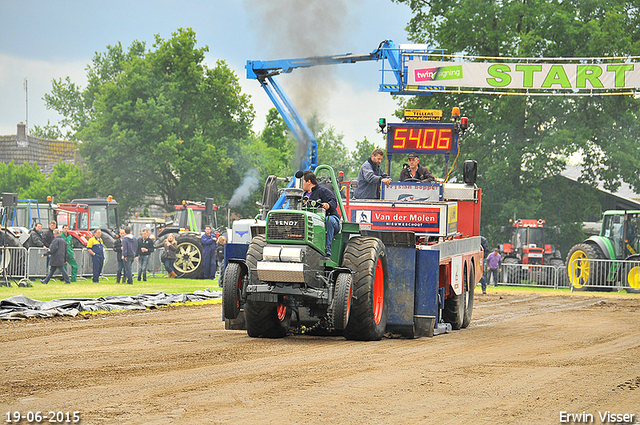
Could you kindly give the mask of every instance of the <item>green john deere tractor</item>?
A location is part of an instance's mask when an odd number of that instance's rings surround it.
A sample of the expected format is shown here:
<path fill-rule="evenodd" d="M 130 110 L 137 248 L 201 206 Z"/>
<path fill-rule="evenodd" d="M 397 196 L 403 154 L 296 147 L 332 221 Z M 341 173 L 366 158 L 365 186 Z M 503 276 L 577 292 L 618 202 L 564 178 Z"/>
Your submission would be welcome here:
<path fill-rule="evenodd" d="M 569 281 L 573 288 L 579 290 L 591 288 L 605 288 L 621 284 L 628 293 L 640 293 L 640 232 L 640 211 L 611 210 L 604 212 L 600 235 L 591 237 L 582 243 L 575 245 L 568 253 L 566 263 Z M 626 260 L 616 262 L 610 260 Z"/>
<path fill-rule="evenodd" d="M 285 189 L 288 209 L 269 210 L 266 219 L 266 234 L 255 236 L 249 245 L 245 261 L 230 262 L 225 269 L 223 289 L 223 309 L 225 318 L 236 319 L 243 304 L 247 332 L 250 337 L 280 338 L 286 336 L 294 313 L 298 322 L 310 317 L 311 328 L 329 332 L 340 331 L 349 340 L 379 340 L 384 334 L 387 322 L 388 294 L 387 256 L 384 244 L 378 238 L 361 236 L 358 223 L 348 223 L 341 197 L 337 196 L 342 219 L 340 232 L 336 234 L 333 240 L 330 258 L 325 257 L 325 217 L 323 208 L 304 197 L 304 189 L 294 187 Z M 331 167 L 322 164 L 314 171 L 328 170 L 334 193 L 340 194 L 335 173 Z M 299 171 L 295 178 L 300 179 L 303 173 Z"/>

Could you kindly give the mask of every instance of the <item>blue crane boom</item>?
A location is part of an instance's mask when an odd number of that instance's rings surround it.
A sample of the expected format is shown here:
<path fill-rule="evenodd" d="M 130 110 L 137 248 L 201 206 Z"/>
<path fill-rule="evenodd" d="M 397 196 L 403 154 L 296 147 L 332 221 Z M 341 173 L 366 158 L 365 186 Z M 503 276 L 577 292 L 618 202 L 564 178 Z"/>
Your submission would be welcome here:
<path fill-rule="evenodd" d="M 385 40 L 372 52 L 368 54 L 348 54 L 304 58 L 263 61 L 258 60 L 254 61 L 248 60 L 246 66 L 247 78 L 258 80 L 298 142 L 300 146 L 306 148 L 307 153 L 300 165 L 300 170 L 314 170 L 318 164 L 317 140 L 300 115 L 291 101 L 278 82 L 274 77 L 283 73 L 290 73 L 297 68 L 305 68 L 321 65 L 329 65 L 367 61 L 377 61 L 382 60 L 382 81 L 378 91 L 388 92 L 392 94 L 417 94 L 413 91 L 409 90 L 406 84 L 406 67 L 404 63 L 405 57 L 429 55 L 435 53 L 442 53 L 443 49 L 432 49 L 428 47 L 421 47 L 397 48 L 392 40 Z M 389 84 L 385 82 L 385 73 L 391 73 L 395 81 Z M 282 197 L 275 203 L 274 208 L 281 208 L 286 198 Z M 389 68 L 385 70 L 385 61 L 389 63 Z M 420 94 L 426 94 L 423 90 Z M 294 183 L 292 179 L 290 186 Z"/>

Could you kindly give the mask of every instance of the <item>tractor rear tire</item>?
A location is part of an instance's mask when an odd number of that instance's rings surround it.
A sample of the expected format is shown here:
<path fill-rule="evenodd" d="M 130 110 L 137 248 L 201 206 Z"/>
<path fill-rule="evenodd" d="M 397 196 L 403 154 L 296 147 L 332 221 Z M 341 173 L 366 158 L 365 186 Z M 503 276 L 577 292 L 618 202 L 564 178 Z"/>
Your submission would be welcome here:
<path fill-rule="evenodd" d="M 174 265 L 174 267 L 177 271 L 179 276 L 188 279 L 199 279 L 204 277 L 204 267 L 203 248 L 199 236 L 194 234 L 190 234 L 186 234 L 178 235 L 177 238 L 178 251 Z"/>
<path fill-rule="evenodd" d="M 623 263 L 623 281 L 626 293 L 640 293 L 640 255 L 635 255 L 627 258 L 626 260 L 637 261 L 639 263 Z"/>
<path fill-rule="evenodd" d="M 447 299 L 446 297 L 443 312 L 443 320 L 448 323 L 450 323 L 453 330 L 458 330 L 462 328 L 464 324 L 465 315 L 467 308 L 466 303 L 468 298 L 466 285 L 467 277 L 467 270 L 465 266 L 463 274 L 463 282 L 461 294 L 457 295 L 452 291 L 452 295 Z"/>
<path fill-rule="evenodd" d="M 387 257 L 385 247 L 381 240 L 371 237 L 355 237 L 349 240 L 344 252 L 342 265 L 350 269 L 353 273 L 351 313 L 349 320 L 342 334 L 349 340 L 364 340 L 368 341 L 379 340 L 383 337 L 386 327 L 388 312 L 388 272 Z"/>
<path fill-rule="evenodd" d="M 238 316 L 240 311 L 241 299 L 245 274 L 240 264 L 236 263 L 229 263 L 225 270 L 223 289 L 223 310 L 225 319 L 236 319 Z"/>
<path fill-rule="evenodd" d="M 600 288 L 605 281 L 604 272 L 606 268 L 602 262 L 593 262 L 590 260 L 606 259 L 600 248 L 583 242 L 572 247 L 567 256 L 566 263 L 568 277 L 570 287 L 576 290 L 585 290 L 589 287 L 594 287 L 594 289 Z"/>
<path fill-rule="evenodd" d="M 335 330 L 344 330 L 348 324 L 350 315 L 352 292 L 352 283 L 353 281 L 351 273 L 341 273 L 337 276 L 334 295 L 334 303 L 333 322 Z"/>
<path fill-rule="evenodd" d="M 470 289 L 466 293 L 464 317 L 461 328 L 467 328 L 470 323 L 472 316 L 474 300 L 475 280 L 475 270 L 473 266 L 470 269 L 468 285 Z"/>

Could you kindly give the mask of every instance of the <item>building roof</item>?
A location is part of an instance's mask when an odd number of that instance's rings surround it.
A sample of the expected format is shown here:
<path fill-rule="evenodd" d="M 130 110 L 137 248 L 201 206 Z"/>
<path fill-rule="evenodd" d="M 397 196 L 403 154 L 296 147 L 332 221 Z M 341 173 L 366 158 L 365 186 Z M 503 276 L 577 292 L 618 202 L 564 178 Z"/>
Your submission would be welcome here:
<path fill-rule="evenodd" d="M 640 209 L 640 194 L 635 193 L 635 192 L 628 183 L 622 182 L 619 188 L 615 193 L 604 189 L 603 181 L 597 180 L 597 188 L 604 196 L 601 202 L 604 210 L 621 209 Z M 582 167 L 578 165 L 568 165 L 565 171 L 561 173 L 562 176 L 573 181 L 577 182 L 582 173 Z"/>
<path fill-rule="evenodd" d="M 21 165 L 26 162 L 30 165 L 37 164 L 44 174 L 50 174 L 53 170 L 53 166 L 59 162 L 72 163 L 81 163 L 82 159 L 78 152 L 77 143 L 73 141 L 56 140 L 46 139 L 31 136 L 26 134 L 26 126 L 21 122 L 18 126 L 18 134 L 5 136 L 0 136 L 0 162 L 9 163 L 13 160 L 15 165 Z"/>

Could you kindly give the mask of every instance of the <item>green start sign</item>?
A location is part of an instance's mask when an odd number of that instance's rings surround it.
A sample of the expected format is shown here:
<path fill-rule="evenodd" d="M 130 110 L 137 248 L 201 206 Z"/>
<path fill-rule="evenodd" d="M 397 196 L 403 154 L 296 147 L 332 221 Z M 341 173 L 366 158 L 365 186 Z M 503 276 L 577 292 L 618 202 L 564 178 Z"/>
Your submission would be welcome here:
<path fill-rule="evenodd" d="M 577 63 L 497 63 L 425 61 L 414 59 L 408 60 L 407 89 L 412 86 L 425 87 L 429 86 L 440 87 L 458 87 L 500 89 L 563 90 L 616 90 L 640 88 L 640 63 L 601 63 L 595 64 Z"/>

